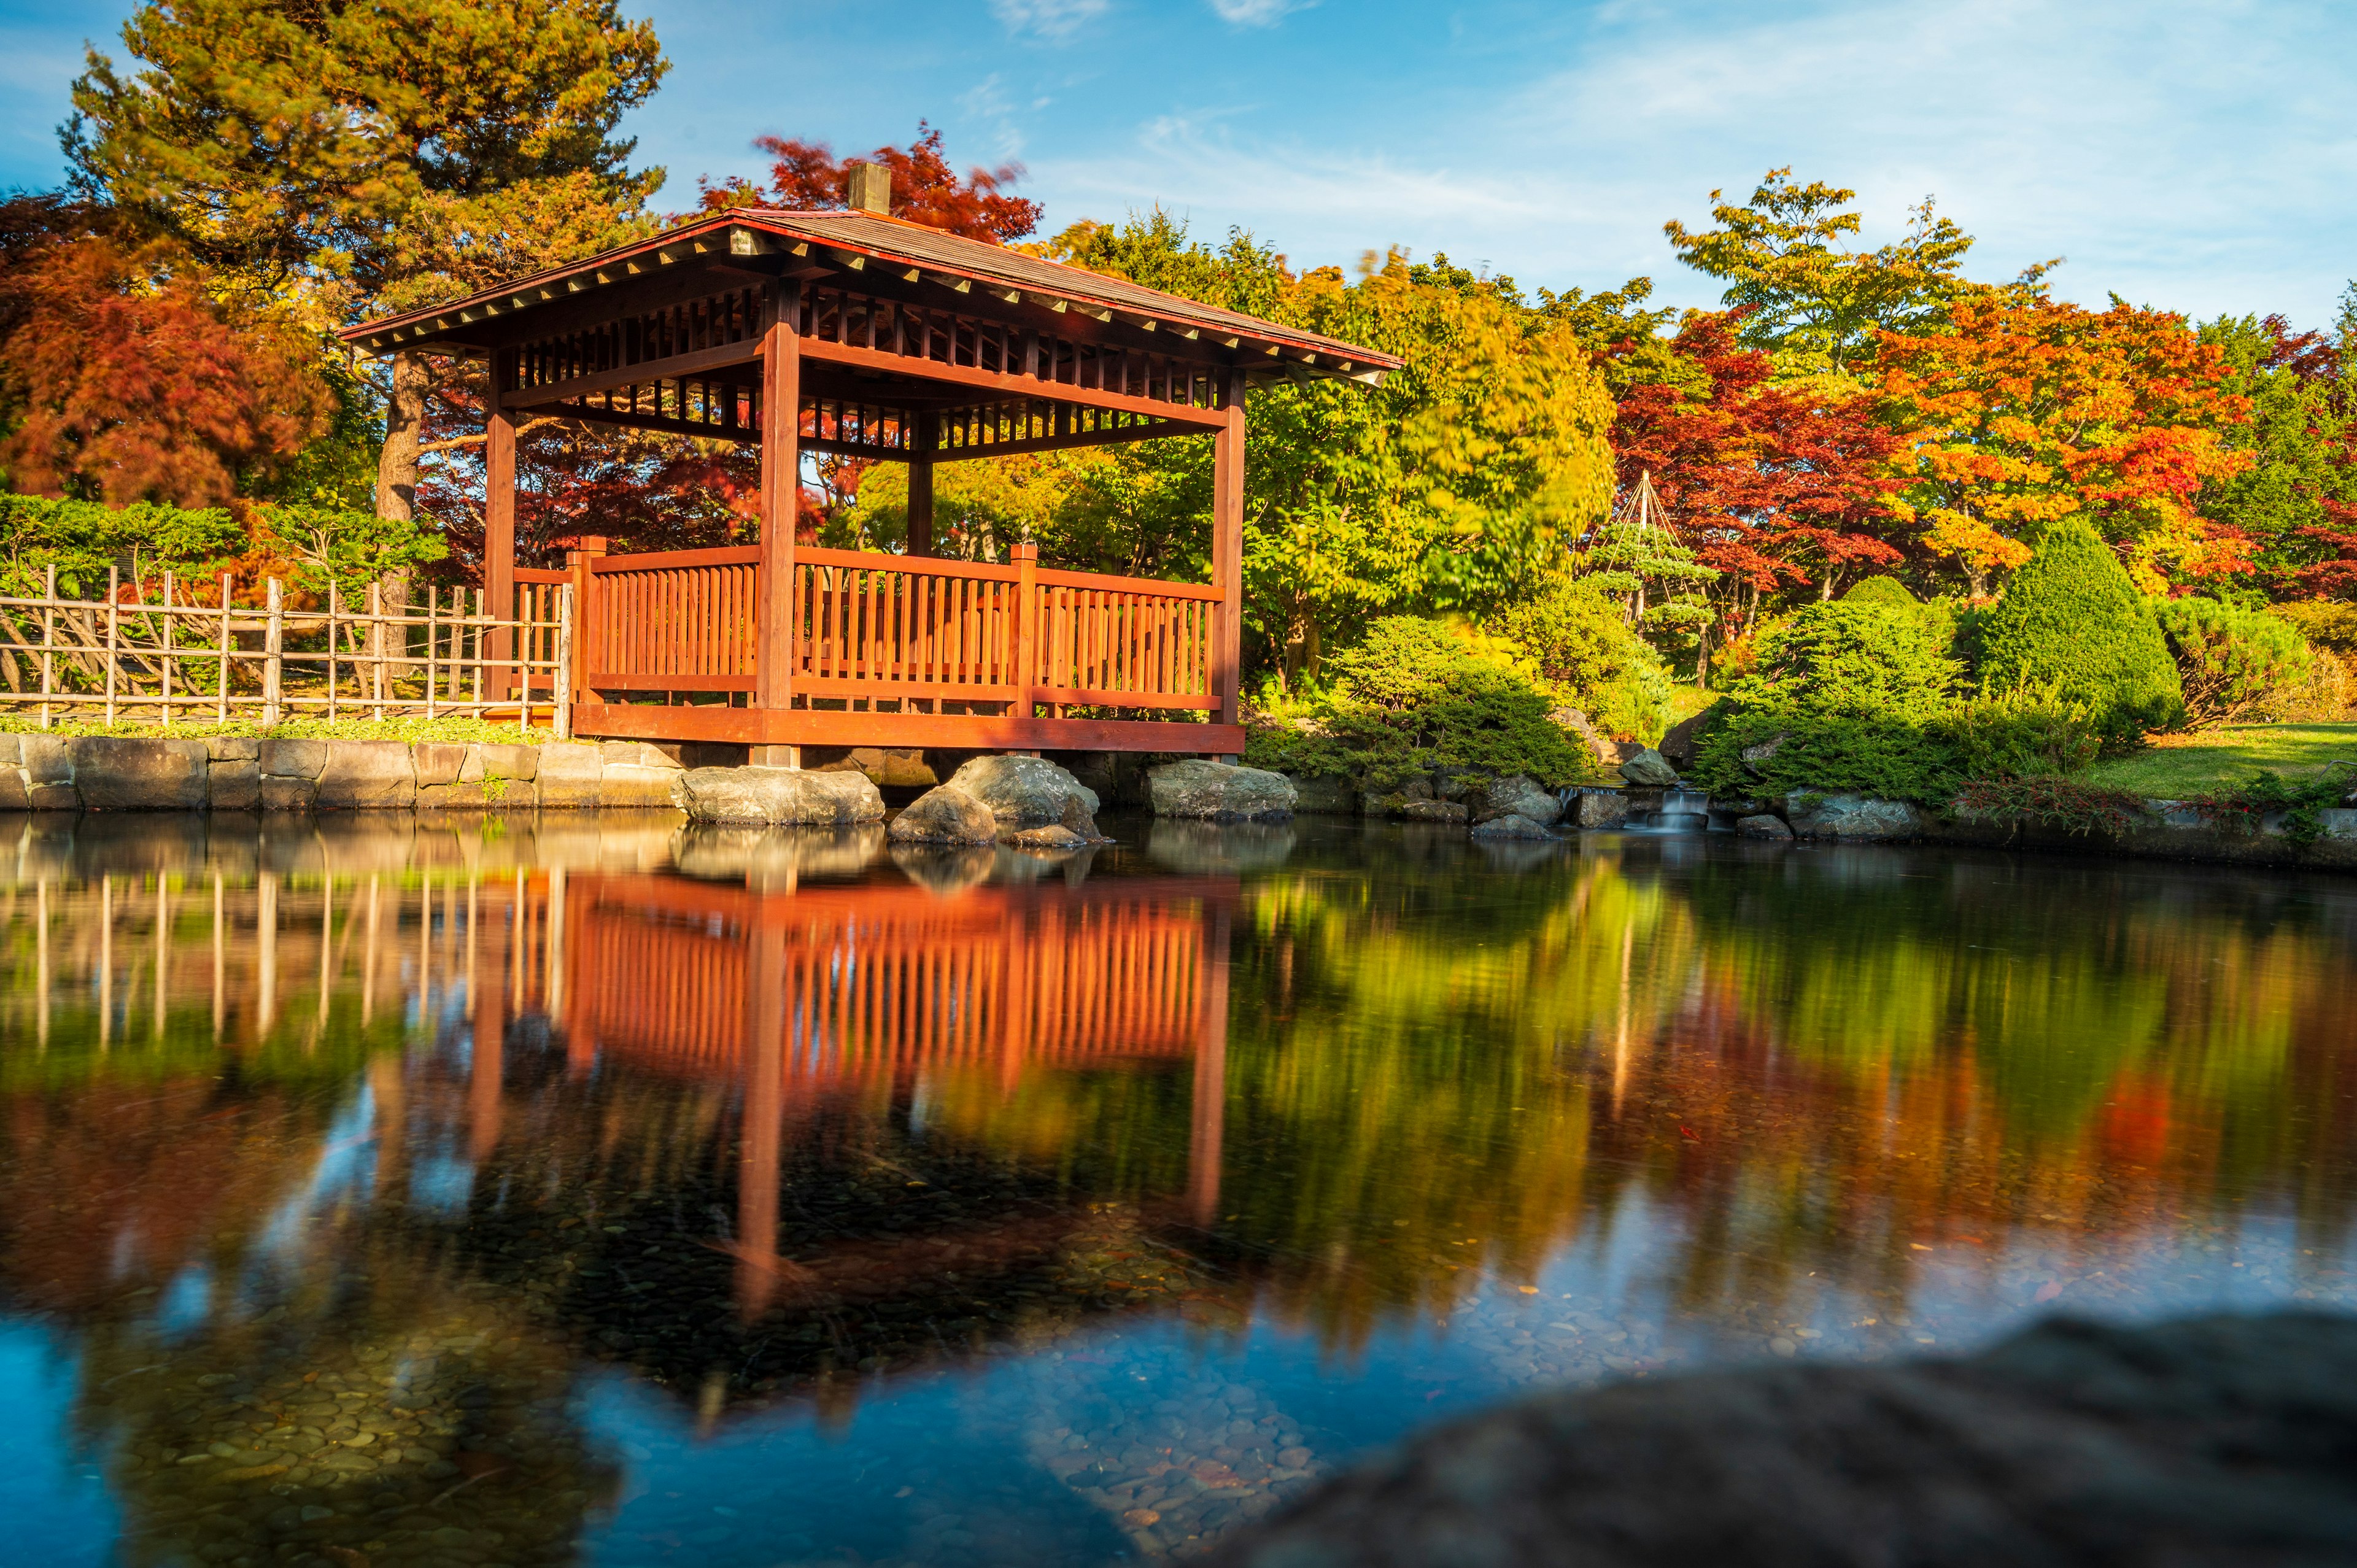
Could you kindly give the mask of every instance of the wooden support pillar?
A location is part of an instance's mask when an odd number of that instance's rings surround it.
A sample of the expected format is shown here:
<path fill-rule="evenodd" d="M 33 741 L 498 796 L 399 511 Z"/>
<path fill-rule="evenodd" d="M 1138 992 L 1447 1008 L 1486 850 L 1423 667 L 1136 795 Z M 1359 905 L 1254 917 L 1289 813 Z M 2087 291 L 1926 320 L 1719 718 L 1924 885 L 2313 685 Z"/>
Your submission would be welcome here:
<path fill-rule="evenodd" d="M 1232 369 L 1222 372 L 1225 421 L 1216 435 L 1212 557 L 1212 585 L 1222 592 L 1211 657 L 1215 695 L 1217 699 L 1216 722 L 1228 725 L 1240 722 L 1243 526 L 1244 489 L 1246 382 L 1241 372 Z"/>
<path fill-rule="evenodd" d="M 585 680 L 587 672 L 597 667 L 596 591 L 595 564 L 609 553 L 609 540 L 607 536 L 584 535 L 577 542 L 577 547 L 567 553 L 566 565 L 573 581 L 572 689 L 569 699 L 576 705 L 597 700 Z"/>
<path fill-rule="evenodd" d="M 755 675 L 755 707 L 767 711 L 791 707 L 793 663 L 800 629 L 795 610 L 795 541 L 799 495 L 799 283 L 786 282 L 777 286 L 762 343 L 759 604 Z M 800 764 L 796 747 L 755 744 L 748 759 L 756 765 L 793 767 Z"/>
<path fill-rule="evenodd" d="M 906 553 L 912 557 L 933 555 L 934 466 L 931 456 L 937 447 L 939 422 L 936 413 L 919 413 L 916 422 L 916 454 L 909 463 Z"/>
<path fill-rule="evenodd" d="M 486 448 L 485 534 L 482 582 L 488 613 L 504 622 L 517 616 L 514 587 L 516 497 L 515 455 L 516 424 L 514 413 L 501 405 L 500 395 L 513 386 L 513 353 L 505 350 L 493 356 Z M 511 632 L 504 625 L 491 631 L 488 656 L 494 663 L 489 673 L 500 696 L 506 696 L 513 673 L 503 668 L 514 656 Z"/>

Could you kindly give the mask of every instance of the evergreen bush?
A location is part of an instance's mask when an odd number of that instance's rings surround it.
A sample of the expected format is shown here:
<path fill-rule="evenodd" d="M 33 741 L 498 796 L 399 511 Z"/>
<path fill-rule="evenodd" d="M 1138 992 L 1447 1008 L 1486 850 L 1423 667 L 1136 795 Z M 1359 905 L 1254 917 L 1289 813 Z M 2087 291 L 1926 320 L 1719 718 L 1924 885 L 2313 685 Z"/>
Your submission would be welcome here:
<path fill-rule="evenodd" d="M 1754 670 L 1730 694 L 1739 705 L 1929 722 L 1943 710 L 1958 688 L 1964 668 L 1951 653 L 1953 622 L 1938 606 L 1878 604 L 1870 600 L 1818 602 L 1807 606 L 1760 638 Z"/>
<path fill-rule="evenodd" d="M 1842 596 L 1844 603 L 1893 605 L 1911 607 L 1921 603 L 1896 576 L 1876 575 L 1865 578 L 1851 586 Z"/>
<path fill-rule="evenodd" d="M 1579 709 L 1608 734 L 1655 742 L 1670 722 L 1675 690 L 1661 659 L 1630 624 L 1625 610 L 1594 577 L 1555 579 L 1532 598 L 1499 611 L 1489 626 L 1522 650 L 1559 704 Z"/>
<path fill-rule="evenodd" d="M 1318 721 L 1328 735 L 1353 756 L 1361 783 L 1377 789 L 1394 787 L 1414 774 L 1449 770 L 1492 778 L 1521 774 L 1553 787 L 1571 783 L 1593 772 L 1590 755 L 1547 718 L 1554 704 L 1526 660 L 1512 644 L 1419 618 L 1395 617 L 1376 620 L 1360 644 L 1329 660 L 1334 680 Z"/>
<path fill-rule="evenodd" d="M 2157 619 L 2176 661 L 2189 720 L 2197 727 L 2229 723 L 2307 681 L 2314 660 L 2305 637 L 2286 620 L 2262 611 L 2247 610 L 2210 598 L 2190 596 L 2164 602 L 2157 608 Z"/>
<path fill-rule="evenodd" d="M 2052 683 L 2065 699 L 2086 703 L 2109 746 L 2133 746 L 2146 729 L 2167 727 L 2181 721 L 2185 703 L 2179 674 L 2152 609 L 2137 592 L 2111 549 L 2083 521 L 2068 518 L 2047 529 L 2030 560 L 2021 567 L 1979 628 L 1983 683 L 1993 691 Z"/>

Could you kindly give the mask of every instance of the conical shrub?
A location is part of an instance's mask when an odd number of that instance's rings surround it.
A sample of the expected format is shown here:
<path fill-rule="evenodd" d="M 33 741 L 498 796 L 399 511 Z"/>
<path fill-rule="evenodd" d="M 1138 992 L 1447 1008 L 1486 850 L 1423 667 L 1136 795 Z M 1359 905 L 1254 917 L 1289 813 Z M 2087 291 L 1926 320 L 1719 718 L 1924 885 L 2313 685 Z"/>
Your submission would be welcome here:
<path fill-rule="evenodd" d="M 2165 727 L 2180 720 L 2184 704 L 2179 675 L 2153 613 L 2108 546 L 2083 521 L 2071 518 L 2050 526 L 1980 627 L 1984 684 L 1999 692 L 2028 683 L 2059 683 L 2061 697 L 2087 704 L 2111 743 L 2131 742 L 2145 729 Z"/>
<path fill-rule="evenodd" d="M 1896 576 L 1876 575 L 1862 579 L 1846 591 L 1842 596 L 1843 602 L 1881 604 L 1906 607 L 1917 607 L 1921 602 Z"/>

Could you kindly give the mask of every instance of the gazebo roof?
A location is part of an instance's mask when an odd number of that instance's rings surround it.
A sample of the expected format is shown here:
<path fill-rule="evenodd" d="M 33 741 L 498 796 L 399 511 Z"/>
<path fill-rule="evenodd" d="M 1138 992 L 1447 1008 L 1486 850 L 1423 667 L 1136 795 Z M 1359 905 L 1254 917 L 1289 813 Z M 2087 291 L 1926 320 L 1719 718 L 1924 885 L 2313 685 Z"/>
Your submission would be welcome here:
<path fill-rule="evenodd" d="M 802 261 L 813 270 L 858 274 L 877 266 L 910 284 L 929 282 L 968 295 L 977 289 L 1006 304 L 1069 312 L 1189 340 L 1202 358 L 1237 364 L 1250 372 L 1345 377 L 1372 383 L 1404 362 L 1396 357 L 910 221 L 866 211 L 792 211 L 748 206 L 712 213 L 646 239 L 436 306 L 362 323 L 339 334 L 348 343 L 376 353 L 428 345 L 443 352 L 482 352 L 512 341 L 535 308 L 675 267 L 737 264 L 772 257 L 772 267 Z"/>

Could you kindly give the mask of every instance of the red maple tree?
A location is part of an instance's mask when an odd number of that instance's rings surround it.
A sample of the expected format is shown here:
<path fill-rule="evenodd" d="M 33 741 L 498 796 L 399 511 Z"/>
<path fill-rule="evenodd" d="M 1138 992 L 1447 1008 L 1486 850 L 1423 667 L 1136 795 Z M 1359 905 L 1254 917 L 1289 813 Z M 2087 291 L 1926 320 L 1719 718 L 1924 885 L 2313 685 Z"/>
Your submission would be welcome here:
<path fill-rule="evenodd" d="M 1860 566 L 1895 564 L 1903 555 L 1885 536 L 1898 527 L 1888 503 L 1899 482 L 1888 471 L 1898 440 L 1871 418 L 1871 403 L 1822 380 L 1775 384 L 1770 355 L 1740 347 L 1736 337 L 1740 313 L 1695 314 L 1670 342 L 1683 373 L 1631 386 L 1619 403 L 1613 439 L 1618 481 L 1626 486 L 1649 471 L 1669 521 L 1701 561 L 1723 572 L 1755 607 L 1760 596 L 1814 582 L 1828 595 L 1844 574 Z"/>
<path fill-rule="evenodd" d="M 961 180 L 942 153 L 942 134 L 920 119 L 917 136 L 907 148 L 879 147 L 865 158 L 837 157 L 828 143 L 768 135 L 757 138 L 752 145 L 774 158 L 770 184 L 766 189 L 738 177 L 717 185 L 699 177 L 702 206 L 708 210 L 754 204 L 800 210 L 846 209 L 849 168 L 863 162 L 883 165 L 891 174 L 890 215 L 966 237 L 1006 243 L 1034 232 L 1044 212 L 1040 204 L 1006 192 L 1025 174 L 1021 164 L 1008 162 L 990 170 L 976 166 Z"/>

